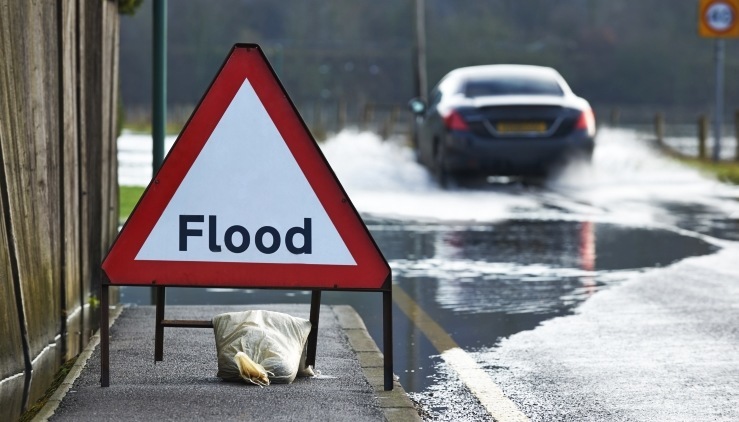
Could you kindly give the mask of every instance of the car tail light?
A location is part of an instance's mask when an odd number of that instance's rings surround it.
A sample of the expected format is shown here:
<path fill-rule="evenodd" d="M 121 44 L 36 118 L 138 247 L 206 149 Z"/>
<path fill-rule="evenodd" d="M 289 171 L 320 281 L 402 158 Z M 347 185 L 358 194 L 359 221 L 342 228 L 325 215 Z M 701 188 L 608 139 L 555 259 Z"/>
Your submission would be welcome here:
<path fill-rule="evenodd" d="M 463 131 L 470 131 L 469 127 L 460 114 L 456 110 L 452 110 L 449 114 L 444 117 L 444 124 L 446 128 L 450 130 Z"/>
<path fill-rule="evenodd" d="M 592 109 L 587 109 L 582 111 L 580 115 L 576 124 L 575 128 L 585 130 L 590 137 L 594 136 L 596 131 L 595 122 L 595 118 Z"/>

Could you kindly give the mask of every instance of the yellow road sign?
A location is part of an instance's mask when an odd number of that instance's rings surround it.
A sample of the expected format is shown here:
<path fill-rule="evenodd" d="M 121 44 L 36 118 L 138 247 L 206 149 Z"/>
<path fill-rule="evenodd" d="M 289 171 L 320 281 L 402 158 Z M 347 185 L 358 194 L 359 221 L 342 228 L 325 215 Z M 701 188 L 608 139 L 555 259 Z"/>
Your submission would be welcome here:
<path fill-rule="evenodd" d="M 704 37 L 719 38 L 726 38 L 739 37 L 739 0 L 700 0 L 699 5 L 699 34 Z"/>

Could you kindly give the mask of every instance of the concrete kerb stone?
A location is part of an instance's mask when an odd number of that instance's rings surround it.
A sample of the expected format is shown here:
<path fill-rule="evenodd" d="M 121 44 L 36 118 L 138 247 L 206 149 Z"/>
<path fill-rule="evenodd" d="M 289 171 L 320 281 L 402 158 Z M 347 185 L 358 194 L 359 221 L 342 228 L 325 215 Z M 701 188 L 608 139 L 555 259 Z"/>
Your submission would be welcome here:
<path fill-rule="evenodd" d="M 384 368 L 384 360 L 383 355 L 380 351 L 360 352 L 354 350 L 357 356 L 361 366 L 364 368 L 377 368 L 375 367 Z"/>
<path fill-rule="evenodd" d="M 61 384 L 34 418 L 33 422 L 45 422 L 54 415 L 56 410 L 76 380 L 80 375 L 90 357 L 100 341 L 100 334 L 99 329 L 90 339 L 83 351 L 79 354 L 74 364 Z M 123 306 L 119 305 L 111 308 L 109 320 L 109 325 L 111 327 L 123 310 Z"/>
<path fill-rule="evenodd" d="M 361 318 L 351 306 L 345 305 L 335 305 L 332 309 L 349 340 L 350 345 L 358 357 L 362 371 L 374 390 L 386 419 L 391 422 L 398 421 L 418 421 L 422 420 L 411 400 L 396 378 L 392 391 L 384 391 L 384 358 L 376 344 L 369 334 Z"/>

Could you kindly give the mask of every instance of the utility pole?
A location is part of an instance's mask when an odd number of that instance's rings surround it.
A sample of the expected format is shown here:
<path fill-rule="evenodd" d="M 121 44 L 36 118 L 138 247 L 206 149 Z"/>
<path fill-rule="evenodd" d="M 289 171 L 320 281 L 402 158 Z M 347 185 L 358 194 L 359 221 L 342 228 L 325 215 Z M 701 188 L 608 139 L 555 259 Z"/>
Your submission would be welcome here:
<path fill-rule="evenodd" d="M 426 39 L 425 16 L 425 0 L 415 0 L 415 25 L 414 60 L 414 70 L 415 92 L 415 96 L 425 100 L 427 96 L 427 82 L 426 59 Z"/>
<path fill-rule="evenodd" d="M 167 99 L 167 68 L 166 64 L 167 52 L 167 0 L 153 0 L 153 43 L 152 47 L 153 79 L 152 106 L 152 123 L 153 155 L 152 168 L 154 176 L 163 162 L 164 154 L 164 138 L 166 133 Z"/>
<path fill-rule="evenodd" d="M 152 93 L 152 177 L 154 177 L 161 166 L 164 158 L 164 140 L 166 132 L 167 103 L 166 99 L 167 71 L 166 61 L 167 57 L 167 0 L 153 0 L 153 23 L 152 68 L 153 72 Z M 157 304 L 157 312 L 164 307 L 159 305 L 164 303 L 165 287 L 151 287 L 151 304 Z"/>

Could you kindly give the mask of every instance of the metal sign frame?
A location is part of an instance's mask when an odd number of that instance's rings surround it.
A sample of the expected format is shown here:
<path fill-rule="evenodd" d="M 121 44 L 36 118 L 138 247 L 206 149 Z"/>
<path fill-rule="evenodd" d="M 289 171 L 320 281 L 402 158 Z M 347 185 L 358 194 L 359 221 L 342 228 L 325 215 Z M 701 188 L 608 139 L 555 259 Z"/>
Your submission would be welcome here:
<path fill-rule="evenodd" d="M 392 343 L 392 277 L 390 267 L 337 178 L 259 46 L 255 44 L 235 44 L 189 119 L 162 165 L 150 183 L 111 247 L 102 264 L 104 275 L 101 291 L 101 387 L 109 386 L 109 286 L 152 286 L 156 288 L 155 361 L 163 361 L 163 332 L 165 327 L 212 328 L 211 321 L 165 320 L 165 287 L 207 287 L 308 290 L 312 291 L 310 317 L 312 327 L 307 346 L 307 364 L 315 364 L 316 342 L 322 290 L 345 291 L 382 292 L 383 298 L 384 388 L 389 391 L 393 388 Z M 322 206 L 357 265 L 338 265 L 279 263 L 136 260 L 137 255 L 175 194 L 241 85 L 246 79 L 250 83 Z"/>

